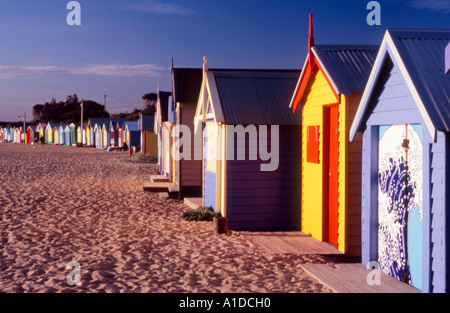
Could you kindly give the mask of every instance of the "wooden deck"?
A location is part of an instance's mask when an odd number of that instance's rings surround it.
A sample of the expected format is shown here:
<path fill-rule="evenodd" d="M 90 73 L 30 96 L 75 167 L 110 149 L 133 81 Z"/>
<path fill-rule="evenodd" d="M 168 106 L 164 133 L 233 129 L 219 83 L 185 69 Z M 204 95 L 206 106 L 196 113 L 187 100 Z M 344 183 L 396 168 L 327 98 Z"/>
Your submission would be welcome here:
<path fill-rule="evenodd" d="M 312 254 L 325 255 L 343 255 L 342 252 L 338 251 L 335 246 L 318 240 L 302 232 L 298 231 L 299 232 L 244 232 L 244 236 L 270 254 L 279 254 L 290 253 L 302 255 Z"/>
<path fill-rule="evenodd" d="M 336 293 L 420 293 L 419 290 L 388 275 L 382 272 L 379 272 L 379 284 L 368 285 L 367 278 L 371 271 L 367 269 L 360 263 L 331 263 L 326 264 L 304 264 L 300 267 L 307 272 L 311 276 L 334 291 Z"/>
<path fill-rule="evenodd" d="M 368 270 L 360 262 L 352 263 L 348 263 L 350 258 L 347 257 L 330 244 L 322 242 L 302 232 L 241 232 L 244 236 L 262 250 L 268 254 L 322 255 L 328 263 L 318 263 L 302 264 L 300 267 L 312 277 L 331 289 L 333 292 L 340 293 L 420 293 L 420 291 L 409 285 L 399 281 L 385 273 L 379 272 L 380 276 L 380 285 L 369 285 L 366 280 L 372 270 Z"/>

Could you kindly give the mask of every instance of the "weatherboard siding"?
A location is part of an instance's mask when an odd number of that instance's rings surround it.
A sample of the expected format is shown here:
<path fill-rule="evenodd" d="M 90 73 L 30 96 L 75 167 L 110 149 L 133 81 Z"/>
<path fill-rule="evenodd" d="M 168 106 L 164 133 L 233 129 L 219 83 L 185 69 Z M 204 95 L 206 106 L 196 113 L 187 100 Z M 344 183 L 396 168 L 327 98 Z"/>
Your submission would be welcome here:
<path fill-rule="evenodd" d="M 312 76 L 306 90 L 304 98 L 302 100 L 303 105 L 302 114 L 302 140 L 298 142 L 302 147 L 302 167 L 301 208 L 302 212 L 301 217 L 301 227 L 303 232 L 307 233 L 320 240 L 323 240 L 323 221 L 322 217 L 323 209 L 323 153 L 324 149 L 323 142 L 323 133 L 324 129 L 323 116 L 323 104 L 329 104 L 336 103 L 336 99 L 331 88 L 322 72 L 318 71 L 315 75 Z M 319 126 L 319 164 L 307 162 L 307 126 Z"/>
<path fill-rule="evenodd" d="M 251 144 L 246 139 L 246 149 L 245 160 L 236 160 L 237 143 L 235 139 L 235 160 L 227 160 L 226 207 L 229 229 L 245 229 L 250 230 L 265 229 L 291 230 L 300 228 L 300 193 L 301 169 L 300 165 L 301 149 L 299 143 L 301 139 L 300 127 L 288 126 L 279 126 L 279 165 L 276 171 L 261 171 L 261 164 L 271 162 L 259 160 L 249 160 L 248 150 Z M 268 127 L 268 150 L 270 150 L 270 127 Z"/>
<path fill-rule="evenodd" d="M 191 154 L 191 159 L 189 160 L 182 159 L 180 162 L 180 187 L 189 186 L 196 186 L 200 187 L 202 184 L 202 160 L 195 160 L 195 148 L 202 148 L 200 147 L 195 147 L 194 132 L 194 124 L 193 124 L 195 113 L 196 108 L 196 104 L 183 103 L 180 113 L 180 119 L 181 125 L 187 126 L 190 130 Z"/>
<path fill-rule="evenodd" d="M 436 138 L 436 143 L 431 145 L 430 166 L 430 177 L 431 181 L 430 186 L 431 195 L 430 230 L 431 244 L 430 249 L 431 291 L 441 293 L 446 292 L 446 254 L 447 256 L 446 245 L 447 238 L 446 231 L 446 191 L 447 187 L 446 174 L 446 154 L 448 151 L 448 137 L 442 132 L 438 132 Z"/>

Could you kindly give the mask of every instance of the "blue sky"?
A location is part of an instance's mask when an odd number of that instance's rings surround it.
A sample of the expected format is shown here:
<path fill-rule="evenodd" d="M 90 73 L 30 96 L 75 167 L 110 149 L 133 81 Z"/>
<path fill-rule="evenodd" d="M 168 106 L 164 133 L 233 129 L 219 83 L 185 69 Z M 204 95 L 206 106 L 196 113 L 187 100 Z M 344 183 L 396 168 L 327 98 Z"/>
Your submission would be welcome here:
<path fill-rule="evenodd" d="M 392 0 L 378 1 L 381 6 L 381 26 L 369 26 L 366 21 L 368 0 L 311 0 L 158 0 L 154 1 L 132 0 L 80 0 L 81 10 L 81 26 L 69 26 L 66 21 L 67 13 L 67 0 L 0 0 L 0 120 L 16 121 L 18 114 L 25 112 L 31 117 L 33 104 L 48 102 L 53 96 L 57 101 L 64 100 L 68 94 L 77 93 L 78 97 L 103 103 L 103 96 L 107 94 L 107 110 L 111 113 L 130 111 L 143 105 L 141 97 L 144 93 L 156 91 L 158 80 L 162 90 L 170 90 L 170 65 L 172 56 L 176 67 L 201 67 L 203 55 L 208 55 L 211 68 L 277 68 L 298 69 L 303 65 L 306 55 L 308 31 L 308 13 L 314 14 L 314 35 L 317 44 L 379 44 L 387 28 L 421 28 L 450 29 L 450 0 Z"/>

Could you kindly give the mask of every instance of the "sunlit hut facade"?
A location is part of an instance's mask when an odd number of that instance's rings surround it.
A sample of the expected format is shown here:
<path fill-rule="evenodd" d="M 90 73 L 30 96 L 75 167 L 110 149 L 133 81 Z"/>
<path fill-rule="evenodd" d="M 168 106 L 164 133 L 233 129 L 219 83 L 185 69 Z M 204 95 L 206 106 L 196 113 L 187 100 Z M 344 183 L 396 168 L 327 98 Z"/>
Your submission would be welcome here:
<path fill-rule="evenodd" d="M 52 144 L 53 142 L 53 132 L 52 125 L 49 123 L 47 123 L 45 131 L 45 143 L 48 144 Z"/>
<path fill-rule="evenodd" d="M 353 143 L 349 143 L 349 130 L 378 50 L 378 46 L 315 45 L 312 30 L 312 16 L 310 16 L 310 32 L 307 57 L 299 80 L 291 101 L 293 112 L 302 111 L 302 183 L 301 190 L 302 211 L 301 230 L 320 240 L 335 245 L 339 251 L 354 256 L 361 256 L 361 175 L 361 140 L 359 136 Z"/>
<path fill-rule="evenodd" d="M 101 149 L 102 147 L 102 128 L 101 124 L 97 123 L 96 122 L 94 127 L 95 141 L 95 146 L 97 149 Z"/>
<path fill-rule="evenodd" d="M 255 230 L 259 229 L 288 230 L 299 229 L 300 213 L 300 197 L 299 193 L 301 176 L 299 160 L 301 156 L 301 148 L 298 144 L 301 130 L 300 126 L 301 118 L 300 114 L 293 115 L 288 106 L 298 78 L 301 71 L 281 70 L 218 70 L 208 69 L 207 59 L 204 65 L 204 74 L 195 119 L 196 133 L 201 132 L 204 139 L 203 148 L 203 205 L 212 208 L 226 218 L 230 229 Z"/>
<path fill-rule="evenodd" d="M 57 125 L 53 127 L 53 144 L 55 145 L 59 145 L 59 138 L 60 140 L 59 133 L 59 125 Z"/>
<path fill-rule="evenodd" d="M 32 126 L 28 126 L 27 129 L 26 135 L 26 139 L 25 143 L 28 144 L 32 144 L 30 143 L 34 142 L 34 131 Z"/>
<path fill-rule="evenodd" d="M 364 196 L 362 203 L 362 263 L 377 261 L 382 271 L 425 292 L 448 292 L 449 274 L 448 196 L 450 191 L 448 162 L 450 147 L 450 70 L 445 68 L 445 49 L 450 43 L 450 31 L 416 30 L 387 30 L 352 126 L 350 139 L 354 139 L 360 130 L 363 134 L 362 188 Z M 450 66 L 450 52 L 447 58 Z"/>
<path fill-rule="evenodd" d="M 173 167 L 172 147 L 173 143 L 173 138 L 171 134 L 172 133 L 173 123 L 170 123 L 168 118 L 169 116 L 169 99 L 171 99 L 171 92 L 158 91 L 157 106 L 156 115 L 158 135 L 158 158 L 159 170 L 160 174 L 165 176 L 171 179 L 171 175 Z"/>
<path fill-rule="evenodd" d="M 170 109 L 169 121 L 179 127 L 185 133 L 174 133 L 175 140 L 181 136 L 187 136 L 184 138 L 190 138 L 191 152 L 186 158 L 176 159 L 173 174 L 173 181 L 179 192 L 181 198 L 186 197 L 200 197 L 202 193 L 202 163 L 201 158 L 195 158 L 194 151 L 195 142 L 194 131 L 194 118 L 201 86 L 202 82 L 203 72 L 201 68 L 180 68 L 172 66 L 172 101 L 169 103 Z M 199 143 L 200 147 L 196 147 L 201 149 L 201 140 Z"/>

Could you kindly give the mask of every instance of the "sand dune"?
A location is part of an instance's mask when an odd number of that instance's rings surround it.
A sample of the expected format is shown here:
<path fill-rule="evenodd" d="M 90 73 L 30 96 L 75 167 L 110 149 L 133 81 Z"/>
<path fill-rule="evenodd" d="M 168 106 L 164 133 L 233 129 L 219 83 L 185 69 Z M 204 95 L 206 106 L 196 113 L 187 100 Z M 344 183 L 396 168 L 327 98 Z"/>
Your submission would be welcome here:
<path fill-rule="evenodd" d="M 187 208 L 181 201 L 160 199 L 156 194 L 143 192 L 142 185 L 149 175 L 156 173 L 156 165 L 131 162 L 127 153 L 100 151 L 96 149 L 59 146 L 36 146 L 0 143 L 0 292 L 169 292 L 245 293 L 250 292 L 331 292 L 300 269 L 299 265 L 306 262 L 321 261 L 318 257 L 302 257 L 294 255 L 266 255 L 238 232 L 231 232 L 226 235 L 214 235 L 211 222 L 186 222 L 179 217 Z M 65 268 L 70 261 L 77 261 L 81 267 L 80 286 L 70 286 L 65 279 L 71 271 Z"/>

